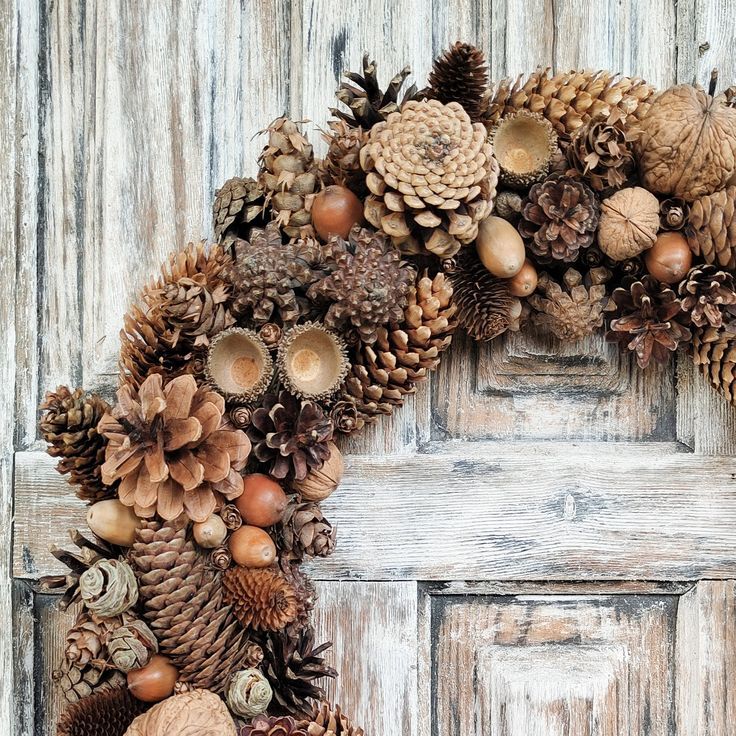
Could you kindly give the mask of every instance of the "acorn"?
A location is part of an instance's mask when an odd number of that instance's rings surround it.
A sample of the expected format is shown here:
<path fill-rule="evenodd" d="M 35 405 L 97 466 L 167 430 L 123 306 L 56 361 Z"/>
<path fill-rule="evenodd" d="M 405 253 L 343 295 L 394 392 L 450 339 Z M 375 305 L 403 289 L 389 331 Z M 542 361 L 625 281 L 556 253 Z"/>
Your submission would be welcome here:
<path fill-rule="evenodd" d="M 534 292 L 537 286 L 538 280 L 538 276 L 536 268 L 530 260 L 526 259 L 521 269 L 517 274 L 507 281 L 507 285 L 510 293 L 514 296 L 519 297 L 524 297 L 528 296 Z"/>
<path fill-rule="evenodd" d="M 193 536 L 198 545 L 204 548 L 213 549 L 222 545 L 227 535 L 228 530 L 226 524 L 220 516 L 216 514 L 212 514 L 204 522 L 197 522 L 193 524 Z"/>
<path fill-rule="evenodd" d="M 317 194 L 312 202 L 311 215 L 312 223 L 317 233 L 324 241 L 334 234 L 346 240 L 352 227 L 362 222 L 363 218 L 363 205 L 357 196 L 347 187 L 339 185 L 330 185 Z"/>
<path fill-rule="evenodd" d="M 496 277 L 507 279 L 512 277 L 520 272 L 525 262 L 525 252 L 524 241 L 514 226 L 506 220 L 495 216 L 490 216 L 480 223 L 478 235 L 476 241 L 476 250 L 481 261 L 487 270 Z"/>
<path fill-rule="evenodd" d="M 662 283 L 671 284 L 679 282 L 687 275 L 692 265 L 692 252 L 684 235 L 677 231 L 668 231 L 659 234 L 653 246 L 644 253 L 644 259 L 647 270 L 653 277 Z"/>
<path fill-rule="evenodd" d="M 265 528 L 276 524 L 281 521 L 288 502 L 286 495 L 279 484 L 267 475 L 255 473 L 243 477 L 243 493 L 235 500 L 235 504 L 247 525 Z"/>
<path fill-rule="evenodd" d="M 178 679 L 178 671 L 165 656 L 155 654 L 146 665 L 139 669 L 132 670 L 127 673 L 127 684 L 132 695 L 139 700 L 149 703 L 159 702 L 172 695 L 176 683 Z"/>
<path fill-rule="evenodd" d="M 97 502 L 90 507 L 87 513 L 87 524 L 91 531 L 101 539 L 115 545 L 126 547 L 132 546 L 135 541 L 135 532 L 141 525 L 142 521 L 135 513 L 132 507 L 125 506 L 119 499 L 108 499 Z"/>
<path fill-rule="evenodd" d="M 251 568 L 262 568 L 269 567 L 276 560 L 276 547 L 268 533 L 256 526 L 244 525 L 231 534 L 229 541 L 229 547 L 234 561 L 241 566 Z"/>

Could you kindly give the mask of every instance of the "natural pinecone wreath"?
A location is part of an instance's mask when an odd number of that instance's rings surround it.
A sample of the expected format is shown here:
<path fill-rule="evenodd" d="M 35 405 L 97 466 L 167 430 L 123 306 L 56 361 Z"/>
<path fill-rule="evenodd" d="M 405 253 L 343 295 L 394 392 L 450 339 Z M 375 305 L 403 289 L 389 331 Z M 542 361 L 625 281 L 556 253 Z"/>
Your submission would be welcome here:
<path fill-rule="evenodd" d="M 339 707 L 325 702 L 324 678 L 336 678 L 327 642 L 321 643 L 310 620 L 317 594 L 301 563 L 333 553 L 338 533 L 320 506 L 340 485 L 345 466 L 339 447 L 342 438 L 393 412 L 437 368 L 458 329 L 480 342 L 531 327 L 553 340 L 581 340 L 601 330 L 642 368 L 687 350 L 709 382 L 736 404 L 736 186 L 736 109 L 729 94 L 682 84 L 660 93 L 642 80 L 598 72 L 538 70 L 525 78 L 491 82 L 481 50 L 459 41 L 437 58 L 423 90 L 404 85 L 411 73 L 407 66 L 382 86 L 376 63 L 365 54 L 360 72 L 346 72 L 323 137 L 327 155 L 318 159 L 301 122 L 279 117 L 263 131 L 263 149 L 254 170 L 236 174 L 213 193 L 214 244 L 193 242 L 174 252 L 122 319 L 119 383 L 114 401 L 61 385 L 41 403 L 40 430 L 53 457 L 88 508 L 89 533 L 71 532 L 72 549 L 51 550 L 68 571 L 41 580 L 42 591 L 61 593 L 74 618 L 53 676 L 69 705 L 57 725 L 60 736 L 135 736 L 201 732 L 202 726 L 241 736 L 362 736 L 363 732 Z"/>

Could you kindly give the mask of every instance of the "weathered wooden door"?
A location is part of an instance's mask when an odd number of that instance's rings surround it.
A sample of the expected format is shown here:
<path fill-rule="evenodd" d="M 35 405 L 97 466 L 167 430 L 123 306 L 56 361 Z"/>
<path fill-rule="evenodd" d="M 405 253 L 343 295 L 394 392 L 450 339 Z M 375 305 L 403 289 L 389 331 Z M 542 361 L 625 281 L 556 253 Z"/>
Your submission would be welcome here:
<path fill-rule="evenodd" d="M 571 346 L 527 336 L 514 336 L 480 347 L 460 338 L 437 374 L 399 413 L 353 442 L 346 483 L 325 507 L 339 530 L 339 551 L 310 567 L 320 589 L 319 630 L 334 641 L 334 662 L 343 675 L 331 691 L 373 735 L 456 736 L 726 736 L 736 730 L 736 477 L 734 411 L 706 386 L 685 358 L 669 368 L 641 373 L 598 339 Z M 250 172 L 260 144 L 251 134 L 282 112 L 323 125 L 340 70 L 357 64 L 364 48 L 376 54 L 385 79 L 408 61 L 421 83 L 435 54 L 457 37 L 478 43 L 487 53 L 493 78 L 550 63 L 560 70 L 582 65 L 642 75 L 657 85 L 705 79 L 714 65 L 725 82 L 736 81 L 736 7 L 724 0 L 432 0 L 199 0 L 3 0 L 0 5 L 1 242 L 0 327 L 6 342 L 2 363 L 0 539 L 0 732 L 51 735 L 58 707 L 50 679 L 67 621 L 52 597 L 34 594 L 34 580 L 59 568 L 46 549 L 84 514 L 42 450 L 36 432 L 36 406 L 44 391 L 64 382 L 113 392 L 118 329 L 128 301 L 173 246 L 210 233 L 210 201 L 216 186 L 228 176 Z M 12 521 L 12 616 L 8 564 Z M 7 646 L 12 617 L 13 652 Z"/>

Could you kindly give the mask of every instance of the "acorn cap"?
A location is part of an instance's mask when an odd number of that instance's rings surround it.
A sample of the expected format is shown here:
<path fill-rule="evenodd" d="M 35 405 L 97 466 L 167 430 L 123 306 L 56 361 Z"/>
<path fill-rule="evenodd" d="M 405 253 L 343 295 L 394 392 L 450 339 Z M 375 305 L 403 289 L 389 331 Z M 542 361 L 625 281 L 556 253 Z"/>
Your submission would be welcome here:
<path fill-rule="evenodd" d="M 293 328 L 284 334 L 278 351 L 277 364 L 280 378 L 290 393 L 300 398 L 325 399 L 332 395 L 342 384 L 350 367 L 347 358 L 346 344 L 342 338 L 319 323 L 308 322 Z"/>
<path fill-rule="evenodd" d="M 522 109 L 508 115 L 501 119 L 491 133 L 494 154 L 500 166 L 500 181 L 510 187 L 523 189 L 544 178 L 549 172 L 551 159 L 557 148 L 557 136 L 551 123 L 539 113 L 535 113 Z"/>
<path fill-rule="evenodd" d="M 219 333 L 211 342 L 207 357 L 206 372 L 207 379 L 219 389 L 227 399 L 245 403 L 255 401 L 263 395 L 271 382 L 274 370 L 273 361 L 265 344 L 253 331 L 240 328 L 230 328 Z"/>

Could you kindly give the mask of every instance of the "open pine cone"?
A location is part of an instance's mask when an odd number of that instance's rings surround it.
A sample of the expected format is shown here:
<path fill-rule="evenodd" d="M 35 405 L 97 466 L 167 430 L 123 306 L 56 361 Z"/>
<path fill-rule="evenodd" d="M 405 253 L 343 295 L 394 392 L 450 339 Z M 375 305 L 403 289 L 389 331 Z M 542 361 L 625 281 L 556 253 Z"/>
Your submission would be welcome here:
<path fill-rule="evenodd" d="M 329 703 L 324 703 L 315 711 L 310 722 L 304 721 L 303 723 L 307 730 L 308 736 L 364 736 L 363 729 L 352 725 L 349 720 L 342 711 L 338 704 L 333 710 Z"/>
<path fill-rule="evenodd" d="M 310 502 L 300 502 L 293 497 L 285 511 L 279 527 L 280 546 L 283 552 L 288 553 L 289 559 L 302 560 L 305 556 L 316 557 L 325 557 L 330 555 L 334 549 L 336 538 L 336 531 L 325 517 L 320 508 L 319 504 Z"/>
<path fill-rule="evenodd" d="M 690 210 L 685 231 L 690 247 L 694 254 L 709 264 L 714 264 L 731 271 L 736 270 L 736 186 L 729 186 L 713 194 L 700 197 L 690 204 Z"/>
<path fill-rule="evenodd" d="M 85 664 L 70 661 L 65 657 L 62 661 L 60 667 L 53 672 L 52 676 L 66 702 L 74 703 L 95 693 L 100 693 L 125 686 L 126 682 L 125 677 L 122 673 L 103 664 L 90 660 Z"/>
<path fill-rule="evenodd" d="M 135 718 L 147 710 L 148 705 L 133 697 L 127 687 L 121 686 L 89 695 L 68 706 L 59 719 L 57 727 L 57 736 L 123 736 Z"/>
<path fill-rule="evenodd" d="M 710 326 L 716 328 L 722 327 L 724 314 L 730 323 L 736 316 L 736 287 L 733 274 L 722 270 L 713 265 L 698 265 L 691 269 L 686 278 L 679 284 L 679 295 L 682 300 L 682 310 L 689 314 L 692 324 L 698 327 Z"/>
<path fill-rule="evenodd" d="M 118 405 L 100 421 L 99 430 L 108 440 L 102 474 L 103 481 L 109 483 L 120 480 L 119 499 L 123 504 L 134 507 L 139 516 L 149 518 L 157 514 L 168 521 L 177 518 L 184 510 L 193 521 L 203 521 L 223 503 L 223 499 L 232 500 L 243 492 L 243 480 L 238 471 L 244 467 L 251 449 L 249 440 L 243 431 L 231 428 L 223 419 L 225 404 L 222 397 L 207 387 L 198 388 L 193 376 L 183 376 L 170 380 L 164 387 L 161 374 L 151 374 L 137 392 L 127 385 L 118 390 Z"/>
<path fill-rule="evenodd" d="M 248 238 L 250 227 L 264 225 L 264 210 L 265 206 L 263 190 L 253 178 L 247 178 L 234 177 L 229 179 L 216 191 L 213 206 L 213 224 L 215 237 L 218 242 L 227 242 L 234 238 Z"/>
<path fill-rule="evenodd" d="M 463 244 L 471 243 L 477 235 L 479 223 L 491 213 L 500 169 L 483 125 L 471 122 L 461 105 L 455 102 L 445 105 L 435 100 L 421 102 L 411 101 L 371 129 L 369 143 L 360 150 L 361 164 L 367 174 L 366 183 L 372 194 L 365 200 L 364 214 L 367 221 L 390 237 L 396 246 L 410 254 L 430 252 L 444 259 L 453 256 Z"/>
<path fill-rule="evenodd" d="M 278 716 L 270 717 L 266 715 L 261 715 L 254 718 L 251 723 L 243 727 L 238 736 L 311 736 L 302 724 L 298 724 L 291 716 Z"/>
<path fill-rule="evenodd" d="M 104 667 L 106 664 L 107 652 L 106 648 L 109 637 L 122 623 L 122 619 L 117 616 L 110 618 L 99 617 L 83 608 L 79 612 L 74 624 L 67 632 L 66 639 L 65 656 L 68 661 L 84 666 L 91 662 L 97 666 Z"/>
<path fill-rule="evenodd" d="M 327 183 L 345 186 L 352 190 L 362 200 L 368 192 L 365 184 L 365 174 L 360 165 L 360 150 L 368 142 L 368 133 L 360 127 L 351 127 L 343 119 L 328 121 L 329 132 L 322 132 L 322 138 L 328 145 L 328 149 L 322 165 L 323 178 Z"/>
<path fill-rule="evenodd" d="M 700 371 L 715 389 L 721 391 L 732 405 L 736 405 L 736 332 L 733 325 L 717 328 L 709 326 L 695 329 L 693 337 L 693 358 Z"/>

